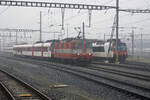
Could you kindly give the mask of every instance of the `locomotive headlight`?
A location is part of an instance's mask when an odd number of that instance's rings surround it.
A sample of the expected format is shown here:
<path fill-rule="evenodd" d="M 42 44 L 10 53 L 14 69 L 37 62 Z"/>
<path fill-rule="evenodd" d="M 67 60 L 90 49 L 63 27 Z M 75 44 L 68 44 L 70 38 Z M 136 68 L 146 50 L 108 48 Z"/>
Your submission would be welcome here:
<path fill-rule="evenodd" d="M 81 54 L 77 53 L 78 56 Z"/>
<path fill-rule="evenodd" d="M 91 55 L 91 53 L 88 54 Z"/>

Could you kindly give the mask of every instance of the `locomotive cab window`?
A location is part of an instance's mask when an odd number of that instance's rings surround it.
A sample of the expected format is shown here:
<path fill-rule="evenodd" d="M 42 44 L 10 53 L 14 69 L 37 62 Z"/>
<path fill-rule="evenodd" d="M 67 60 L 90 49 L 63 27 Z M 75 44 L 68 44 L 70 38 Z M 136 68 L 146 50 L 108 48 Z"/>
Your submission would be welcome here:
<path fill-rule="evenodd" d="M 59 43 L 57 43 L 57 49 L 59 49 Z"/>
<path fill-rule="evenodd" d="M 53 50 L 55 47 L 54 43 L 52 43 L 51 48 L 50 46 L 49 50 Z"/>
<path fill-rule="evenodd" d="M 86 48 L 92 48 L 92 43 L 90 42 L 86 42 Z"/>
<path fill-rule="evenodd" d="M 73 49 L 76 49 L 76 45 L 75 47 L 76 43 L 74 43 L 76 42 L 72 43 Z"/>
<path fill-rule="evenodd" d="M 102 46 L 98 47 L 93 47 L 93 52 L 104 52 L 104 47 Z"/>
<path fill-rule="evenodd" d="M 125 44 L 121 43 L 118 45 L 118 51 L 126 51 L 127 49 Z M 114 47 L 114 50 L 116 50 L 116 44 Z"/>
<path fill-rule="evenodd" d="M 79 41 L 77 45 L 77 49 L 82 49 L 83 45 L 83 41 Z"/>

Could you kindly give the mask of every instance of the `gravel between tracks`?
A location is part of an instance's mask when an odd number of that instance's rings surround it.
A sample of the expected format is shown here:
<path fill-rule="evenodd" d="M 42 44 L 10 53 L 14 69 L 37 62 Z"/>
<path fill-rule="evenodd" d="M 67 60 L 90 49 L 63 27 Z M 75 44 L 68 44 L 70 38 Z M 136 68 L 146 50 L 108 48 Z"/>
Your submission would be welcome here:
<path fill-rule="evenodd" d="M 86 100 L 85 98 L 89 99 L 88 97 L 94 98 L 96 100 L 139 100 L 138 98 L 131 96 L 109 87 L 101 84 L 97 84 L 78 77 L 70 74 L 59 71 L 52 69 L 40 66 L 40 65 L 33 64 L 21 61 L 19 61 L 7 59 L 3 57 L 4 58 L 0 58 L 0 63 L 9 65 L 9 67 L 0 66 L 2 68 L 19 77 L 28 82 L 29 82 L 50 96 L 52 96 L 59 100 L 61 99 L 70 100 Z M 66 84 L 70 86 L 69 88 L 59 89 L 51 89 L 48 87 L 54 84 Z M 85 95 L 84 96 L 82 99 L 81 95 Z M 76 95 L 76 96 L 74 95 L 75 93 Z"/>
<path fill-rule="evenodd" d="M 9 100 L 9 99 L 4 93 L 2 89 L 2 87 L 0 87 L 0 100 Z"/>

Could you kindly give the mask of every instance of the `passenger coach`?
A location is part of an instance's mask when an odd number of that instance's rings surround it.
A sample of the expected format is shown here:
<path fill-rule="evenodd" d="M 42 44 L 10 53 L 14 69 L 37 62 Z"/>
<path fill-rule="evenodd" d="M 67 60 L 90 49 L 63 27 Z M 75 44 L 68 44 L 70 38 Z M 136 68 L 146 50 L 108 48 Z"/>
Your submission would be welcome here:
<path fill-rule="evenodd" d="M 23 56 L 29 56 L 36 57 L 47 58 L 59 61 L 70 61 L 76 63 L 80 62 L 87 63 L 91 62 L 93 53 L 92 48 L 92 42 L 91 42 L 87 40 L 79 39 L 75 39 L 71 38 L 69 39 L 59 40 L 55 40 L 45 43 L 26 44 L 20 45 L 16 45 L 13 47 L 13 51 L 14 55 Z"/>

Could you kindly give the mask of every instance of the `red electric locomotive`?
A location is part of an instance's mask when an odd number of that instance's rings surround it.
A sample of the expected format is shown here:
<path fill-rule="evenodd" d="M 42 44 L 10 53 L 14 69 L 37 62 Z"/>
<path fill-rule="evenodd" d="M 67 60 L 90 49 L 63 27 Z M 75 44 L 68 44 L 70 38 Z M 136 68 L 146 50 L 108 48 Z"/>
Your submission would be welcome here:
<path fill-rule="evenodd" d="M 66 39 L 59 41 L 53 43 L 52 46 L 53 50 L 52 48 L 52 56 L 54 59 L 65 60 L 63 61 L 79 62 L 89 62 L 87 63 L 91 62 L 93 52 L 92 49 L 92 43 L 90 41 L 81 39 L 75 39 L 69 38 L 71 39 Z"/>

